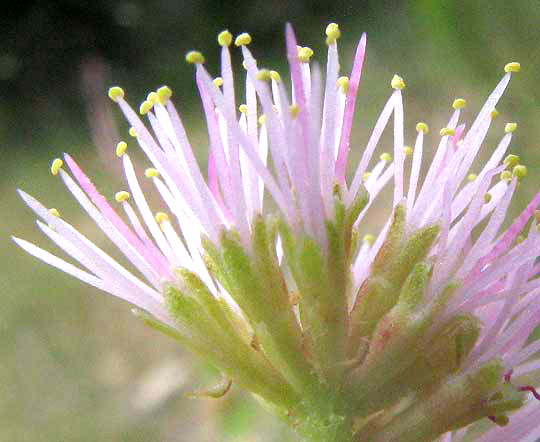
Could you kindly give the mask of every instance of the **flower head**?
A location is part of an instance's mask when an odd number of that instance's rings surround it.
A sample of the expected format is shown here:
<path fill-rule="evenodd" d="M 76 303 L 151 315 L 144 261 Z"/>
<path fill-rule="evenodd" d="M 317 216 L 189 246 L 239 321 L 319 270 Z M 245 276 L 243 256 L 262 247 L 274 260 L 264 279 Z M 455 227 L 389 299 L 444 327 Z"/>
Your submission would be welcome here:
<path fill-rule="evenodd" d="M 340 28 L 332 22 L 326 29 L 328 52 L 325 78 L 310 48 L 298 46 L 291 25 L 285 29 L 292 93 L 288 92 L 284 76 L 259 66 L 249 49 L 250 34 L 220 33 L 221 75 L 215 79 L 205 70 L 203 54 L 192 50 L 185 59 L 194 66 L 209 135 L 207 178 L 202 174 L 167 85 L 149 94 L 138 110 L 148 120 L 146 125 L 128 103 L 120 87 L 108 91 L 133 128 L 129 131 L 152 164 L 143 175 L 153 183 L 169 213 L 152 211 L 142 190 L 125 141 L 118 142 L 116 153 L 123 163 L 129 191 L 119 191 L 114 197 L 124 214 L 120 215 L 68 154 L 52 163 L 51 172 L 61 178 L 74 197 L 131 264 L 130 270 L 104 252 L 61 217 L 57 209 L 49 209 L 21 190 L 22 198 L 44 222 L 38 221 L 39 229 L 82 266 L 76 266 L 24 240 L 13 238 L 27 252 L 91 285 L 126 300 L 144 310 L 137 313 L 148 323 L 180 340 L 193 351 L 215 363 L 225 374 L 289 417 L 307 440 L 337 440 L 406 441 L 459 440 L 477 420 L 490 419 L 494 424 L 481 439 L 487 441 L 517 441 L 537 434 L 540 406 L 536 407 L 537 390 L 521 379 L 540 367 L 531 357 L 540 349 L 540 341 L 527 341 L 540 317 L 537 255 L 540 245 L 536 208 L 540 203 L 539 192 L 507 230 L 501 231 L 511 199 L 527 171 L 516 155 L 507 154 L 517 124 L 508 123 L 488 161 L 476 174 L 470 170 L 496 114 L 495 108 L 520 63 L 512 62 L 470 126 L 459 120 L 467 101 L 457 98 L 447 124 L 440 129 L 433 159 L 421 181 L 424 146 L 429 129 L 425 122 L 417 123 L 414 147 L 406 146 L 403 101 L 406 81 L 397 74 L 389 82 L 392 90 L 350 180 L 347 176 L 352 124 L 366 50 L 366 35 L 361 35 L 349 77 L 341 76 L 337 50 Z M 393 183 L 392 215 L 375 236 L 368 234 L 360 240 L 364 220 L 377 196 L 388 183 Z M 245 103 L 237 106 L 230 52 L 233 41 L 243 54 L 245 71 Z M 393 117 L 393 150 L 373 158 L 381 136 Z"/>

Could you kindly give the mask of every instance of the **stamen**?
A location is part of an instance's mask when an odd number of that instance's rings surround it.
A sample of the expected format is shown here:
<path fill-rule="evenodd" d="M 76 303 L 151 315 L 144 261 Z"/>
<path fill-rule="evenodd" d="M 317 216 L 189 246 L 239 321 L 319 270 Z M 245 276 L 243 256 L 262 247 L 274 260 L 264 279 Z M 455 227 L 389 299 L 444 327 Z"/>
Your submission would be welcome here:
<path fill-rule="evenodd" d="M 493 109 L 490 114 L 491 118 L 494 119 L 498 117 L 499 113 L 497 110 L 498 109 Z"/>
<path fill-rule="evenodd" d="M 298 47 L 298 57 L 301 62 L 308 63 L 313 54 L 314 53 L 312 49 L 308 47 Z"/>
<path fill-rule="evenodd" d="M 270 71 L 266 69 L 260 69 L 257 74 L 256 77 L 257 80 L 266 81 L 270 81 L 272 77 L 271 76 Z"/>
<path fill-rule="evenodd" d="M 59 172 L 63 165 L 63 160 L 59 158 L 57 158 L 53 160 L 53 161 L 50 169 L 52 174 L 56 176 Z"/>
<path fill-rule="evenodd" d="M 202 64 L 206 61 L 202 53 L 198 51 L 191 51 L 186 54 L 185 58 L 188 63 L 193 64 Z"/>
<path fill-rule="evenodd" d="M 419 132 L 426 134 L 429 132 L 429 127 L 426 123 L 422 122 L 418 122 L 416 126 L 416 131 Z"/>
<path fill-rule="evenodd" d="M 506 123 L 505 128 L 505 133 L 510 133 L 515 131 L 517 127 L 517 123 Z"/>
<path fill-rule="evenodd" d="M 513 168 L 512 173 L 514 177 L 515 175 L 518 179 L 519 180 L 523 178 L 527 175 L 527 167 L 524 165 L 517 165 Z"/>
<path fill-rule="evenodd" d="M 164 222 L 169 222 L 169 217 L 166 213 L 162 212 L 157 212 L 155 215 L 155 219 L 158 224 L 160 225 Z"/>
<path fill-rule="evenodd" d="M 123 99 L 125 95 L 124 91 L 121 87 L 117 86 L 112 86 L 114 87 L 109 88 L 108 94 L 111 99 L 115 102 L 122 98 Z"/>
<path fill-rule="evenodd" d="M 165 85 L 157 89 L 157 93 L 160 99 L 161 105 L 165 105 L 172 95 L 172 90 L 167 86 Z"/>
<path fill-rule="evenodd" d="M 279 82 L 281 81 L 281 77 L 279 73 L 276 71 L 271 69 L 270 74 L 271 79 L 277 82 Z"/>
<path fill-rule="evenodd" d="M 133 137 L 137 137 L 137 133 L 135 128 L 134 127 L 130 127 L 129 131 L 129 135 Z"/>
<path fill-rule="evenodd" d="M 342 76 L 338 78 L 337 83 L 338 85 L 341 89 L 343 93 L 347 93 L 349 89 L 349 78 L 346 76 Z"/>
<path fill-rule="evenodd" d="M 116 149 L 116 153 L 117 157 L 121 157 L 126 151 L 128 146 L 126 142 L 125 141 L 121 141 L 117 144 Z"/>
<path fill-rule="evenodd" d="M 221 87 L 223 85 L 224 81 L 222 77 L 217 77 L 213 80 L 213 84 L 218 87 Z"/>
<path fill-rule="evenodd" d="M 338 24 L 334 23 L 330 23 L 326 28 L 325 32 L 327 36 L 326 42 L 328 46 L 329 45 L 335 43 L 340 36 L 341 34 Z"/>
<path fill-rule="evenodd" d="M 404 146 L 403 149 L 405 156 L 411 156 L 413 153 L 413 148 L 410 146 Z"/>
<path fill-rule="evenodd" d="M 375 236 L 371 234 L 365 234 L 363 238 L 363 242 L 368 244 L 371 245 L 373 244 L 375 240 Z"/>
<path fill-rule="evenodd" d="M 455 129 L 450 128 L 446 127 L 440 130 L 440 135 L 443 136 L 455 135 Z"/>
<path fill-rule="evenodd" d="M 453 108 L 457 110 L 457 109 L 461 109 L 466 107 L 466 100 L 462 98 L 457 98 L 459 99 L 455 99 L 452 105 Z"/>
<path fill-rule="evenodd" d="M 145 171 L 145 176 L 148 178 L 160 177 L 158 176 L 160 175 L 157 169 L 153 168 L 147 168 Z"/>
<path fill-rule="evenodd" d="M 511 62 L 507 64 L 506 64 L 504 68 L 504 70 L 506 73 L 513 72 L 520 72 L 521 67 L 519 62 Z"/>
<path fill-rule="evenodd" d="M 251 43 L 252 39 L 249 33 L 242 33 L 236 37 L 235 41 L 235 45 L 238 47 L 246 45 L 248 45 Z"/>
<path fill-rule="evenodd" d="M 151 91 L 147 96 L 147 101 L 150 101 L 155 104 L 161 103 L 161 100 L 157 92 Z"/>
<path fill-rule="evenodd" d="M 49 214 L 50 214 L 58 218 L 60 218 L 60 214 L 58 210 L 55 208 L 51 208 L 48 210 Z"/>
<path fill-rule="evenodd" d="M 471 173 L 467 176 L 467 180 L 471 182 L 475 181 L 477 178 L 477 174 Z"/>
<path fill-rule="evenodd" d="M 406 85 L 402 77 L 401 77 L 396 74 L 395 74 L 392 79 L 391 82 L 391 87 L 395 89 L 404 89 Z"/>
<path fill-rule="evenodd" d="M 380 155 L 380 160 L 384 162 L 388 163 L 392 161 L 392 157 L 390 153 L 385 152 Z"/>
<path fill-rule="evenodd" d="M 509 154 L 503 161 L 503 164 L 506 165 L 507 168 L 512 168 L 519 164 L 520 158 L 518 155 L 513 154 Z"/>
<path fill-rule="evenodd" d="M 126 191 L 120 191 L 115 194 L 115 198 L 117 202 L 123 202 L 130 198 L 130 193 Z"/>
<path fill-rule="evenodd" d="M 154 104 L 155 103 L 149 100 L 146 100 L 142 102 L 140 106 L 139 111 L 141 115 L 145 115 L 153 108 Z"/>
<path fill-rule="evenodd" d="M 239 107 L 239 111 L 244 114 L 247 114 L 247 105 L 245 104 L 241 104 Z"/>
<path fill-rule="evenodd" d="M 233 37 L 231 33 L 227 30 L 224 30 L 218 34 L 218 36 L 217 40 L 220 46 L 227 46 L 227 47 L 231 45 Z"/>

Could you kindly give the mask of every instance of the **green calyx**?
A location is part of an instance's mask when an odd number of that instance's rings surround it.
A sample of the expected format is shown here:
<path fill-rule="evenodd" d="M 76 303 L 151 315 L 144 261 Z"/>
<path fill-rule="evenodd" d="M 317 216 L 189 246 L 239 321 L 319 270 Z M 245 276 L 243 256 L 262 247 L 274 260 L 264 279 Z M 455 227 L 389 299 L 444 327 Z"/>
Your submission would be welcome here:
<path fill-rule="evenodd" d="M 440 230 L 438 226 L 429 226 L 418 230 L 407 237 L 405 234 L 406 216 L 404 205 L 396 205 L 394 212 L 393 219 L 385 241 L 374 260 L 369 278 L 364 282 L 356 296 L 357 301 L 351 314 L 351 337 L 349 344 L 348 353 L 350 357 L 354 357 L 365 350 L 364 342 L 371 334 L 379 321 L 396 303 L 399 297 L 400 289 L 416 264 L 425 259 L 429 252 Z"/>
<path fill-rule="evenodd" d="M 203 258 L 212 280 L 224 288 L 235 302 L 231 303 L 214 294 L 198 275 L 184 268 L 174 269 L 175 279 L 164 288 L 165 303 L 177 326 L 170 327 L 139 311 L 137 315 L 147 324 L 176 339 L 221 370 L 224 381 L 217 386 L 191 395 L 217 398 L 226 393 L 233 384 L 248 389 L 264 407 L 288 421 L 296 430 L 302 442 L 428 442 L 436 440 L 441 434 L 487 417 L 500 426 L 508 422 L 507 414 L 523 405 L 524 394 L 502 381 L 502 364 L 494 359 L 473 368 L 467 360 L 481 333 L 482 323 L 471 314 L 448 314 L 447 305 L 460 285 L 458 281 L 451 281 L 437 293 L 432 293 L 433 247 L 440 230 L 436 224 L 411 231 L 403 204 L 396 206 L 384 241 L 373 261 L 369 274 L 357 293 L 352 293 L 353 281 L 351 268 L 358 249 L 360 227 L 357 221 L 369 199 L 365 190 L 347 207 L 337 185 L 334 190 L 334 217 L 326 222 L 326 244 L 320 244 L 297 226 L 290 226 L 281 219 L 254 217 L 247 242 L 233 230 L 223 231 L 216 242 L 202 237 Z M 283 247 L 283 258 L 278 259 L 276 248 L 278 241 Z"/>

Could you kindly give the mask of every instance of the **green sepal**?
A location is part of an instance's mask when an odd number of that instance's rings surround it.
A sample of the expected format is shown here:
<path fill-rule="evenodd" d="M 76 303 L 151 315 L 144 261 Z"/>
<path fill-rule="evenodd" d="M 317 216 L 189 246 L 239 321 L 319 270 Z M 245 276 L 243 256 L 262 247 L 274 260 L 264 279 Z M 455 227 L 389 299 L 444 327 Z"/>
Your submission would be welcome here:
<path fill-rule="evenodd" d="M 425 351 L 427 332 L 454 292 L 455 286 L 445 289 L 434 302 L 428 303 L 423 302 L 424 294 L 428 281 L 429 267 L 419 262 L 401 290 L 397 304 L 378 322 L 372 337 L 367 355 L 359 368 L 352 372 L 348 380 L 348 394 L 360 413 L 372 413 L 392 405 L 405 395 L 409 388 L 407 378 L 416 376 L 415 364 Z"/>
<path fill-rule="evenodd" d="M 440 227 L 436 225 L 432 225 L 421 229 L 415 232 L 408 238 L 398 256 L 391 272 L 390 280 L 394 284 L 399 286 L 407 277 L 417 263 L 425 259 L 430 251 L 433 243 L 440 231 Z"/>
<path fill-rule="evenodd" d="M 402 340 L 402 335 L 410 333 L 409 327 L 417 321 L 417 313 L 423 301 L 426 288 L 428 281 L 428 274 L 429 270 L 427 265 L 423 263 L 418 263 L 410 274 L 400 292 L 398 300 L 395 306 L 378 322 L 371 338 L 367 356 L 364 363 L 368 364 L 382 352 L 389 347 L 392 347 L 394 342 Z"/>
<path fill-rule="evenodd" d="M 371 269 L 372 274 L 384 273 L 390 269 L 394 261 L 397 257 L 403 243 L 406 221 L 406 212 L 404 204 L 397 204 L 394 210 L 392 221 L 385 240 L 379 251 L 374 259 Z"/>
<path fill-rule="evenodd" d="M 299 305 L 305 333 L 308 334 L 315 365 L 321 372 L 328 376 L 336 362 L 344 358 L 346 331 L 347 304 L 344 279 L 344 267 L 339 256 L 334 257 L 337 261 L 335 267 L 331 270 L 318 244 L 309 237 L 305 236 L 297 240 L 295 266 L 297 270 L 296 283 L 300 293 L 300 300 Z M 330 227 L 327 231 L 329 232 L 329 257 L 338 254 L 339 242 L 336 231 Z"/>
<path fill-rule="evenodd" d="M 446 432 L 456 430 L 492 414 L 487 401 L 493 394 L 501 380 L 503 369 L 502 363 L 496 359 L 488 362 L 472 373 L 460 375 L 448 380 L 429 396 L 420 398 L 394 419 L 369 438 L 370 442 L 431 442 Z"/>
<path fill-rule="evenodd" d="M 471 314 L 463 314 L 453 317 L 441 326 L 430 340 L 424 346 L 424 350 L 416 362 L 410 375 L 410 386 L 421 394 L 425 394 L 447 379 L 446 378 L 460 369 L 476 343 L 481 331 L 481 322 Z"/>
<path fill-rule="evenodd" d="M 390 281 L 391 271 L 402 246 L 406 220 L 405 207 L 400 204 L 395 207 L 392 221 L 385 240 L 374 260 L 371 267 L 370 275 L 362 285 L 357 293 L 356 302 L 350 315 L 351 329 L 347 355 L 351 357 L 356 357 L 360 342 L 371 335 L 377 323 L 396 303 L 399 295 L 399 286 L 394 287 Z"/>
<path fill-rule="evenodd" d="M 298 396 L 291 386 L 272 366 L 261 353 L 256 351 L 241 338 L 233 329 L 224 312 L 220 310 L 220 303 L 206 299 L 206 289 L 199 286 L 200 280 L 189 275 L 188 271 L 182 271 L 185 295 L 178 287 L 170 285 L 165 288 L 165 300 L 171 315 L 184 327 L 190 331 L 194 343 L 188 347 L 199 355 L 213 364 L 227 376 L 248 389 L 264 397 L 268 400 L 280 406 L 290 407 L 297 403 Z M 186 277 L 190 282 L 186 284 Z"/>
<path fill-rule="evenodd" d="M 346 225 L 351 226 L 355 223 L 359 215 L 369 202 L 370 197 L 369 192 L 362 185 L 357 193 L 355 198 L 349 207 L 347 211 L 346 221 Z"/>
<path fill-rule="evenodd" d="M 236 236 L 230 232 L 225 232 L 220 239 L 224 268 L 231 285 L 231 295 L 242 309 L 246 315 L 265 354 L 272 363 L 299 392 L 305 384 L 311 382 L 311 372 L 302 352 L 300 332 L 296 323 L 288 297 L 283 295 L 282 281 L 276 281 L 276 274 L 272 275 L 272 269 L 265 268 L 265 264 L 273 265 L 269 255 L 269 246 L 265 237 L 263 221 L 258 225 L 254 225 L 253 257 L 248 255 Z"/>

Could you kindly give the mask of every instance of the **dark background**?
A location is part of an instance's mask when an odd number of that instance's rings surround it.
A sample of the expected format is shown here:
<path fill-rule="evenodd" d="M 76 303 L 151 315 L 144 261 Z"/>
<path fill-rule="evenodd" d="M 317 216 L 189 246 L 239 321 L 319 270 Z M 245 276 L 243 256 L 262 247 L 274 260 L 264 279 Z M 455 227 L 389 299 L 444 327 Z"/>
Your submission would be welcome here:
<path fill-rule="evenodd" d="M 126 126 L 105 95 L 110 84 L 122 84 L 134 106 L 160 84 L 170 85 L 203 164 L 207 145 L 191 69 L 184 61 L 184 53 L 195 47 L 205 53 L 209 70 L 218 75 L 216 34 L 227 27 L 234 35 L 247 30 L 253 36 L 252 50 L 264 64 L 285 72 L 283 28 L 286 21 L 292 21 L 301 44 L 313 47 L 317 59 L 325 63 L 324 27 L 333 20 L 343 29 L 340 47 L 342 68 L 348 72 L 355 44 L 364 30 L 368 33 L 368 48 L 353 136 L 359 152 L 390 92 L 389 80 L 396 71 L 405 78 L 406 143 L 414 142 L 414 122 L 425 119 L 434 129 L 427 142 L 435 143 L 437 131 L 448 117 L 452 100 L 460 95 L 469 100 L 466 118 L 470 121 L 500 77 L 505 62 L 517 60 L 523 65 L 498 108 L 501 113 L 491 132 L 484 158 L 501 134 L 505 121 L 519 122 L 511 151 L 520 154 L 530 173 L 522 185 L 513 208 L 518 211 L 539 187 L 540 122 L 540 2 L 536 0 L 417 1 L 241 2 L 147 0 L 119 1 L 40 1 L 12 2 L 1 10 L 0 67 L 0 205 L 2 216 L 0 223 L 0 440 L 19 442 L 110 441 L 288 441 L 289 433 L 262 412 L 254 401 L 235 390 L 220 401 L 186 400 L 181 393 L 211 384 L 219 375 L 165 338 L 148 329 L 131 316 L 128 305 L 92 290 L 21 253 L 8 239 L 11 233 L 46 245 L 38 235 L 31 214 L 15 196 L 15 187 L 21 187 L 58 209 L 101 245 L 105 242 L 48 171 L 51 159 L 65 151 L 75 154 L 107 195 L 125 185 L 114 160 L 113 147 L 125 134 Z"/>

